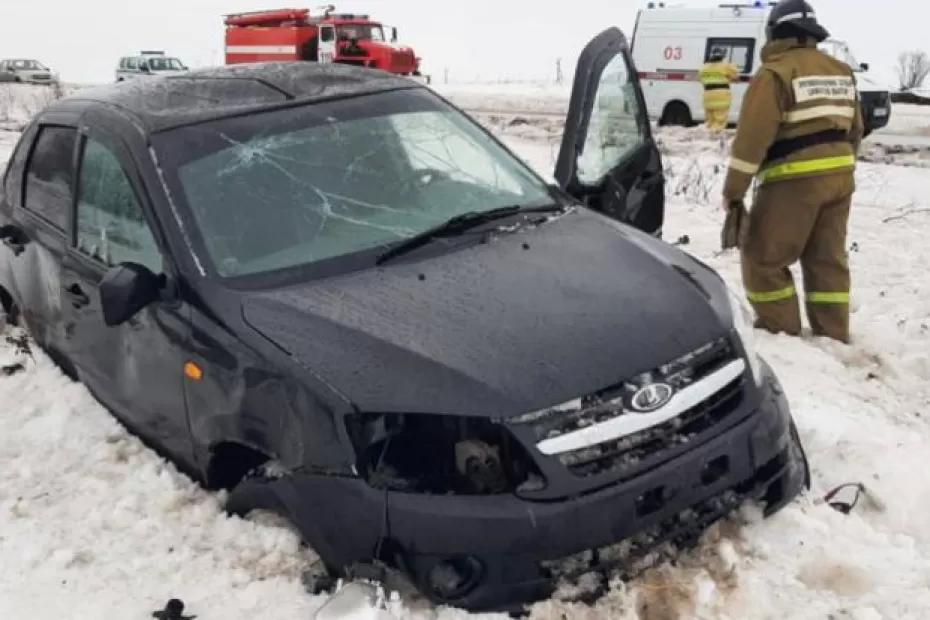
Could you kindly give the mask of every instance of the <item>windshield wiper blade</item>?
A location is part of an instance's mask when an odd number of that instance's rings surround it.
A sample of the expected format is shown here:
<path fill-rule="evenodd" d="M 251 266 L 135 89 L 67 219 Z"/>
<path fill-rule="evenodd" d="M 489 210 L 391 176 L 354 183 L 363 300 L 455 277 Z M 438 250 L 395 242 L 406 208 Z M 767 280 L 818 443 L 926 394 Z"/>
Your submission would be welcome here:
<path fill-rule="evenodd" d="M 436 226 L 422 232 L 399 243 L 379 256 L 376 261 L 376 265 L 381 265 L 393 259 L 422 247 L 437 238 L 459 234 L 488 222 L 523 213 L 559 211 L 565 209 L 563 205 L 554 204 L 541 207 L 533 207 L 525 208 L 518 206 L 508 206 L 481 212 L 468 212 L 460 214 Z"/>

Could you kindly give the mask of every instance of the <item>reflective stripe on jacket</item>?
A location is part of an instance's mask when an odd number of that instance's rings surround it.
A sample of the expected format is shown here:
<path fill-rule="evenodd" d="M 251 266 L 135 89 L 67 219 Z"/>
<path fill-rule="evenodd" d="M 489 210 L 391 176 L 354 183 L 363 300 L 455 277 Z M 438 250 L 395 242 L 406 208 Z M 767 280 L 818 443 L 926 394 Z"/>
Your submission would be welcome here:
<path fill-rule="evenodd" d="M 713 62 L 705 64 L 699 73 L 699 78 L 703 86 L 717 86 L 724 85 L 728 86 L 739 77 L 739 70 L 734 64 L 727 62 Z"/>
<path fill-rule="evenodd" d="M 743 199 L 755 176 L 763 183 L 855 170 L 856 151 L 864 133 L 854 75 L 847 65 L 817 50 L 815 42 L 789 39 L 770 42 L 762 51 L 763 65 L 751 82 L 745 96 L 724 190 L 724 196 L 730 200 Z M 847 140 L 814 145 L 800 149 L 774 161 L 765 161 L 770 147 L 777 142 L 828 131 L 839 131 L 847 135 Z"/>

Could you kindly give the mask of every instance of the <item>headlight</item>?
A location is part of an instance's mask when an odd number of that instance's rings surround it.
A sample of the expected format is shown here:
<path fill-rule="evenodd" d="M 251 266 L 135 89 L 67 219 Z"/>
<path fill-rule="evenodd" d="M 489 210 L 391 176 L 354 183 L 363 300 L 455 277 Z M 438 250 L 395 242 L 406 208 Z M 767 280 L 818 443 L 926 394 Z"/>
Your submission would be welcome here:
<path fill-rule="evenodd" d="M 753 321 L 753 314 L 748 303 L 739 295 L 729 288 L 729 298 L 734 328 L 739 336 L 747 357 L 756 384 L 761 385 L 763 380 L 761 359 L 757 353 Z"/>

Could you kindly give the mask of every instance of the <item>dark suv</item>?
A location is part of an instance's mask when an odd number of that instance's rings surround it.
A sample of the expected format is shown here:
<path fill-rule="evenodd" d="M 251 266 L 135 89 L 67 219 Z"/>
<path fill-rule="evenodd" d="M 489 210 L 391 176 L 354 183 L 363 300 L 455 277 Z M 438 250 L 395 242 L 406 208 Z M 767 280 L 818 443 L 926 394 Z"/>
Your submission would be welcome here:
<path fill-rule="evenodd" d="M 557 578 L 571 579 L 560 560 L 571 556 L 584 571 L 612 568 L 619 556 L 595 551 L 628 539 L 626 549 L 643 550 L 664 540 L 687 540 L 748 497 L 775 511 L 801 490 L 807 472 L 778 381 L 752 349 L 752 328 L 742 303 L 711 269 L 657 238 L 662 226 L 664 180 L 623 34 L 611 29 L 590 42 L 579 64 L 554 186 L 549 186 L 482 128 L 440 97 L 417 83 L 376 71 L 306 63 L 245 65 L 82 91 L 42 112 L 26 130 L 4 175 L 0 207 L 0 294 L 4 307 L 67 372 L 77 377 L 133 432 L 210 487 L 231 489 L 228 510 L 271 509 L 293 521 L 333 576 L 376 565 L 404 571 L 432 600 L 470 608 L 503 608 L 549 594 Z"/>

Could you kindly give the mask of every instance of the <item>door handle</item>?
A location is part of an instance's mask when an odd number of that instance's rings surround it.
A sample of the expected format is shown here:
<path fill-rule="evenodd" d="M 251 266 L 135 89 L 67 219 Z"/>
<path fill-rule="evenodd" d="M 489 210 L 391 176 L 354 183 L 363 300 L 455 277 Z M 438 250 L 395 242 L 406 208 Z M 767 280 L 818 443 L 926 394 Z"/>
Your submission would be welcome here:
<path fill-rule="evenodd" d="M 2 241 L 4 245 L 8 247 L 13 253 L 14 256 L 18 256 L 22 254 L 25 250 L 25 244 L 17 242 L 10 237 L 3 237 Z"/>
<path fill-rule="evenodd" d="M 18 256 L 24 252 L 27 239 L 26 235 L 18 227 L 11 225 L 0 226 L 0 238 L 4 244 L 13 252 L 14 256 Z"/>
<path fill-rule="evenodd" d="M 79 309 L 90 304 L 90 297 L 83 291 L 79 285 L 75 283 L 63 290 L 71 299 L 72 306 L 76 309 Z"/>

